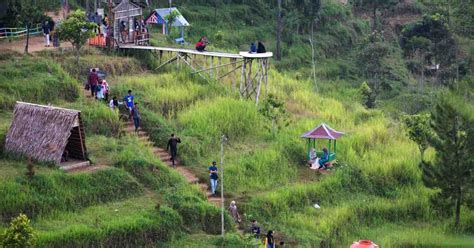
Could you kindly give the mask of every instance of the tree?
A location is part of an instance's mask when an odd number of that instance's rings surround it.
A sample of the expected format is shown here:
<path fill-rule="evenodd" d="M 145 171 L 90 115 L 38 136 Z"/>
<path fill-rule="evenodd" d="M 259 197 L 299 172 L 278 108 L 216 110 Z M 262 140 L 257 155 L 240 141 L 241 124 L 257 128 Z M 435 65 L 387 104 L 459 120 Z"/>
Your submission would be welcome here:
<path fill-rule="evenodd" d="M 363 102 L 366 107 L 367 108 L 372 109 L 370 108 L 375 108 L 376 96 L 376 95 L 374 92 L 367 83 L 367 82 L 364 81 L 361 85 L 359 89 L 359 91 L 363 98 Z"/>
<path fill-rule="evenodd" d="M 469 201 L 466 197 L 470 195 L 469 190 L 472 190 L 473 182 L 473 177 L 472 170 L 474 166 L 474 132 L 474 108 L 463 100 L 452 94 L 448 94 L 441 97 L 431 115 L 431 125 L 435 134 L 432 139 L 429 139 L 429 143 L 436 151 L 436 159 L 432 162 L 422 162 L 423 180 L 424 184 L 428 187 L 440 190 L 433 199 L 435 203 L 439 203 L 446 212 L 450 213 L 454 205 L 455 219 L 455 228 L 458 228 L 460 223 L 461 205 Z"/>
<path fill-rule="evenodd" d="M 28 218 L 25 214 L 21 214 L 12 220 L 9 227 L 4 231 L 2 235 L 0 235 L 0 246 L 7 248 L 20 248 L 35 247 L 36 239 L 36 235 L 33 229 L 30 224 L 30 220 Z"/>
<path fill-rule="evenodd" d="M 80 10 L 76 10 L 69 15 L 66 20 L 61 23 L 57 29 L 58 34 L 60 39 L 71 42 L 76 52 L 77 64 L 79 64 L 80 50 L 87 40 L 88 39 L 95 36 L 95 32 L 93 31 L 97 26 L 96 24 L 88 21 L 86 17 L 85 12 Z"/>
<path fill-rule="evenodd" d="M 421 74 L 421 86 L 423 90 L 424 81 L 426 58 L 430 56 L 431 54 L 431 50 L 432 44 L 430 40 L 424 37 L 414 36 L 408 40 L 408 42 L 407 46 L 411 46 L 412 52 L 412 56 L 416 58 L 419 69 L 419 71 Z"/>
<path fill-rule="evenodd" d="M 173 26 L 172 26 L 173 24 L 181 14 L 176 10 L 174 10 L 169 13 L 169 14 L 164 17 L 166 21 L 167 29 L 167 33 L 168 35 L 171 34 L 171 30 Z"/>
<path fill-rule="evenodd" d="M 406 115 L 402 118 L 407 130 L 408 137 L 413 141 L 417 143 L 421 156 L 421 161 L 425 160 L 424 159 L 424 153 L 429 146 L 429 139 L 433 136 L 433 132 L 430 126 L 430 116 L 426 114 L 422 115 Z"/>
<path fill-rule="evenodd" d="M 259 110 L 261 114 L 271 121 L 271 125 L 269 129 L 273 133 L 278 132 L 282 128 L 287 126 L 290 124 L 288 112 L 287 114 L 283 101 L 281 101 L 273 95 L 269 94 L 267 99 L 264 101 Z"/>
<path fill-rule="evenodd" d="M 40 7 L 39 9 L 34 0 L 21 0 L 17 1 L 12 1 L 8 2 L 10 14 L 16 22 L 18 24 L 22 26 L 22 27 L 26 27 L 26 40 L 24 53 L 28 54 L 29 42 L 30 30 L 33 25 L 38 24 L 45 20 L 46 18 L 42 12 Z"/>
<path fill-rule="evenodd" d="M 276 60 L 281 60 L 281 35 L 283 26 L 282 17 L 282 0 L 277 0 L 278 11 L 277 16 L 276 35 Z"/>

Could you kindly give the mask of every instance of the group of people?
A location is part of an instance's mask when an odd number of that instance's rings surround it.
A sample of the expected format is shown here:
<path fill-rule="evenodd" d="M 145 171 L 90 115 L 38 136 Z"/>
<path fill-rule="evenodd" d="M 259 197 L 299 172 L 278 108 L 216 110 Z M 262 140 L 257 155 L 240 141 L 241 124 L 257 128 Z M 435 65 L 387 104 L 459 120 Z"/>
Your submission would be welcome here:
<path fill-rule="evenodd" d="M 286 247 L 285 241 L 281 241 L 277 244 L 280 246 L 276 246 L 276 241 L 274 237 L 274 232 L 273 230 L 269 230 L 265 236 L 264 238 L 264 242 L 265 248 L 273 248 L 277 247 L 282 248 Z M 261 230 L 259 224 L 258 226 L 257 220 L 253 219 L 251 222 L 250 231 L 258 241 L 260 239 L 261 235 Z"/>
<path fill-rule="evenodd" d="M 251 43 L 249 53 L 253 54 L 258 53 L 266 53 L 266 50 L 264 45 L 262 41 L 258 41 L 257 45 L 254 43 L 253 42 Z"/>
<path fill-rule="evenodd" d="M 88 82 L 86 85 L 86 90 L 90 90 L 92 98 L 93 97 L 94 97 L 99 100 L 104 100 L 102 101 L 108 102 L 109 92 L 110 89 L 108 84 L 106 80 L 104 79 L 100 79 L 98 73 L 98 69 L 93 67 L 90 71 L 88 78 Z"/>
<path fill-rule="evenodd" d="M 104 35 L 102 36 L 106 37 L 108 31 L 109 25 L 109 23 L 107 15 L 105 13 L 103 17 L 96 12 L 94 13 L 87 13 L 87 17 L 89 22 L 92 22 L 96 24 L 97 26 L 94 31 L 99 35 Z"/>
<path fill-rule="evenodd" d="M 266 49 L 262 41 L 260 40 L 259 40 L 256 45 L 254 42 L 251 43 L 249 53 L 255 54 L 256 53 L 266 53 Z M 208 39 L 204 36 L 202 36 L 196 44 L 195 47 L 196 50 L 202 52 L 206 51 L 206 47 L 209 43 Z"/>
<path fill-rule="evenodd" d="M 100 79 L 98 72 L 98 68 L 92 68 L 89 73 L 88 80 L 85 87 L 86 90 L 90 90 L 91 96 L 100 101 L 105 101 L 112 110 L 119 110 L 119 105 L 125 105 L 129 113 L 129 119 L 134 121 L 135 132 L 138 132 L 140 125 L 141 117 L 139 108 L 134 96 L 131 90 L 128 90 L 127 95 L 123 98 L 123 102 L 119 101 L 115 95 L 109 102 L 109 95 L 110 89 L 109 85 L 105 79 Z"/>
<path fill-rule="evenodd" d="M 133 26 L 134 30 L 133 37 L 134 40 L 138 38 L 139 36 L 143 34 L 147 35 L 148 33 L 148 28 L 147 28 L 144 20 L 142 19 L 138 20 L 137 18 L 134 18 L 133 22 Z M 129 41 L 129 34 L 130 30 L 127 21 L 123 20 L 122 20 L 119 27 L 121 42 L 125 43 Z"/>
<path fill-rule="evenodd" d="M 318 157 L 316 152 L 315 148 L 311 148 L 310 151 L 309 156 L 309 160 L 308 162 L 310 166 L 310 168 L 316 170 L 321 169 L 325 169 L 327 168 L 327 164 L 329 161 L 329 153 L 327 148 L 324 148 L 322 149 L 323 153 L 321 157 Z"/>

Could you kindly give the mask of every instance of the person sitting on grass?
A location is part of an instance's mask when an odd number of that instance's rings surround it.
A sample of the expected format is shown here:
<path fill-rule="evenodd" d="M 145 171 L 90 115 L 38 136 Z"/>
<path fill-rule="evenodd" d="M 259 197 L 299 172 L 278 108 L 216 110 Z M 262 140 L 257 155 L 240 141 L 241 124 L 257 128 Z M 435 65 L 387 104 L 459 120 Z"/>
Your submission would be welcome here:
<path fill-rule="evenodd" d="M 321 158 L 320 157 L 319 162 L 320 168 L 321 168 L 325 169 L 326 167 L 326 163 L 329 162 L 329 154 L 327 148 L 323 148 L 322 151 L 323 149 L 323 154 Z"/>

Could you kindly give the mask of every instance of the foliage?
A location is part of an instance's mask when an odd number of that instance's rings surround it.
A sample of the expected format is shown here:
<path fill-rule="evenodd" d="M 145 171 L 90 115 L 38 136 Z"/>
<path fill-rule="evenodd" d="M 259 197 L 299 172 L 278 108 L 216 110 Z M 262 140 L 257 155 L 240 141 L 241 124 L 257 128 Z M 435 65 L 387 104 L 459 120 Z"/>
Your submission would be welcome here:
<path fill-rule="evenodd" d="M 259 112 L 265 117 L 271 121 L 271 126 L 268 128 L 271 133 L 278 132 L 281 128 L 286 127 L 290 124 L 289 119 L 289 115 L 286 111 L 284 102 L 280 100 L 270 93 L 267 98 L 263 101 L 259 108 Z"/>
<path fill-rule="evenodd" d="M 77 63 L 79 63 L 80 50 L 87 40 L 95 35 L 94 28 L 96 28 L 97 24 L 88 21 L 84 11 L 76 10 L 68 15 L 68 17 L 61 24 L 57 29 L 58 34 L 60 39 L 65 41 L 69 41 L 74 47 L 76 51 Z"/>
<path fill-rule="evenodd" d="M 424 157 L 424 153 L 429 146 L 429 141 L 433 136 L 432 130 L 430 126 L 430 116 L 425 114 L 425 115 L 418 114 L 420 115 L 406 115 L 402 118 L 407 130 L 408 137 L 417 144 L 421 155 L 421 161 Z"/>
<path fill-rule="evenodd" d="M 36 240 L 37 236 L 35 232 L 31 226 L 30 221 L 25 214 L 21 214 L 10 221 L 10 226 L 6 229 L 0 237 L 0 246 L 7 248 L 20 248 L 35 247 Z"/>
<path fill-rule="evenodd" d="M 13 108 L 17 100 L 43 104 L 60 102 L 60 100 L 73 101 L 79 97 L 79 89 L 75 80 L 63 70 L 60 65 L 49 59 L 25 56 L 21 58 L 11 58 L 0 64 L 0 96 L 0 105 L 3 110 L 8 110 Z"/>
<path fill-rule="evenodd" d="M 181 14 L 176 10 L 174 10 L 164 17 L 164 18 L 167 24 L 167 29 L 168 35 L 171 34 L 171 31 L 174 23 Z"/>
<path fill-rule="evenodd" d="M 360 85 L 359 91 L 363 98 L 363 102 L 366 108 L 372 109 L 370 108 L 375 108 L 376 102 L 376 95 L 375 93 L 365 81 Z"/>
<path fill-rule="evenodd" d="M 130 175 L 118 170 L 105 170 L 90 174 L 83 174 L 67 175 L 59 171 L 46 175 L 37 175 L 30 180 L 25 179 L 24 177 L 20 178 L 6 180 L 2 180 L 0 184 L 0 209 L 1 217 L 3 221 L 15 216 L 19 213 L 24 213 L 31 217 L 50 213 L 55 210 L 77 210 L 93 204 L 115 200 L 138 194 L 142 191 L 142 187 Z"/>
<path fill-rule="evenodd" d="M 434 147 L 436 151 L 436 158 L 433 163 L 427 162 L 422 162 L 423 176 L 423 181 L 427 187 L 440 189 L 435 198 L 436 204 L 445 212 L 451 213 L 452 207 L 455 206 L 455 228 L 458 228 L 460 224 L 461 205 L 467 201 L 474 182 L 472 172 L 474 160 L 472 154 L 474 154 L 474 148 L 473 144 L 474 140 L 474 108 L 465 104 L 463 100 L 453 95 L 443 95 L 431 115 L 433 132 L 436 134 L 434 138 L 429 140 L 430 145 Z"/>

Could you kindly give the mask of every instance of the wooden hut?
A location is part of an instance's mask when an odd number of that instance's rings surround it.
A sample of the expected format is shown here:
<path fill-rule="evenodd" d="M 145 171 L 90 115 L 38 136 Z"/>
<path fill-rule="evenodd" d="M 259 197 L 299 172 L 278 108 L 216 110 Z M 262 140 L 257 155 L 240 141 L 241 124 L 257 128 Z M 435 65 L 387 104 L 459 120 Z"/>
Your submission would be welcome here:
<path fill-rule="evenodd" d="M 142 9 L 139 5 L 128 0 L 122 0 L 118 5 L 114 7 L 112 11 L 114 18 L 113 26 L 114 34 L 113 34 L 115 38 L 118 43 L 133 43 L 135 40 L 135 22 L 134 24 L 135 19 L 140 20 L 142 17 Z M 123 33 L 123 28 L 121 27 L 122 21 L 124 25 L 125 23 L 126 34 Z"/>
<path fill-rule="evenodd" d="M 85 141 L 84 127 L 81 118 L 80 111 L 49 106 L 40 105 L 22 102 L 17 102 L 14 110 L 12 123 L 6 137 L 5 150 L 12 153 L 28 156 L 39 161 L 59 163 L 66 149 L 69 157 L 81 160 L 87 160 L 87 153 Z"/>

